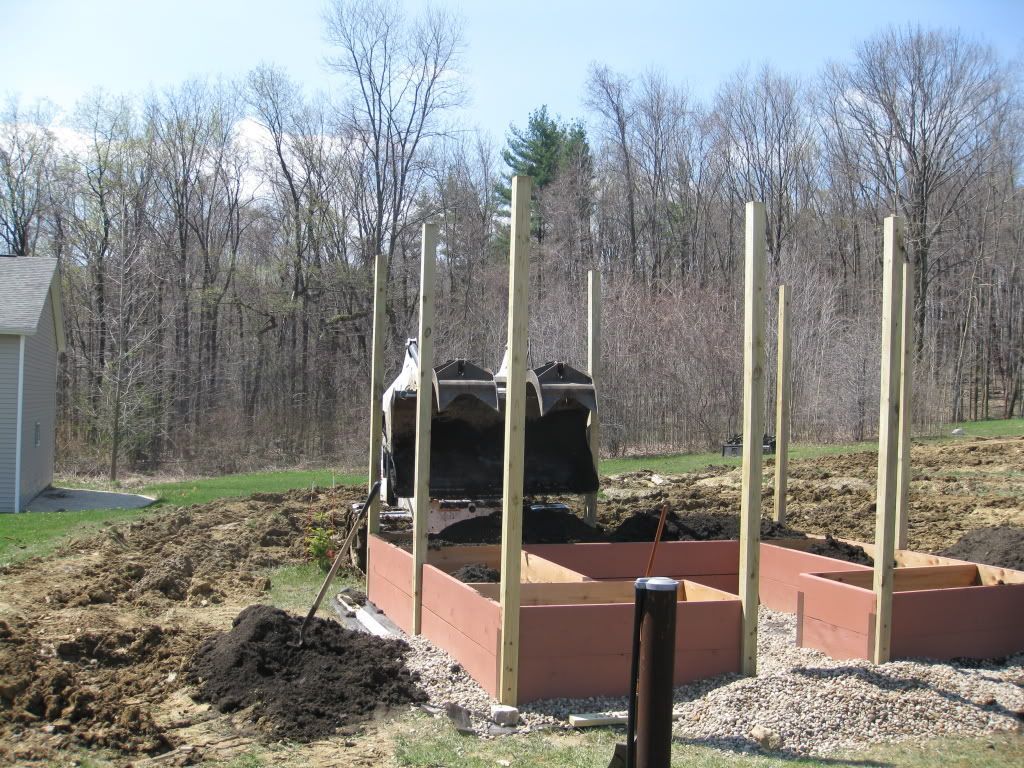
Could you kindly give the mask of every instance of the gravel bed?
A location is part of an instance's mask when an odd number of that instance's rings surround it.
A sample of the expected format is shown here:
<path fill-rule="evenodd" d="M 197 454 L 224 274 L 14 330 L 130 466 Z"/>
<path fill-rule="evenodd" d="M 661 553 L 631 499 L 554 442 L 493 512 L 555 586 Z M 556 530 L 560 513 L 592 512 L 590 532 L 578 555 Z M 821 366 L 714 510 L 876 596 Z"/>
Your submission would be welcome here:
<path fill-rule="evenodd" d="M 675 688 L 676 737 L 684 741 L 739 751 L 755 751 L 765 748 L 794 755 L 825 755 L 878 743 L 949 736 L 977 736 L 1002 730 L 1020 730 L 1024 724 L 1024 653 L 1000 663 L 900 661 L 878 666 L 865 661 L 840 661 L 795 645 L 796 617 L 761 608 L 759 619 L 759 674 L 755 679 L 729 675 Z M 406 664 L 421 674 L 421 684 L 434 706 L 442 708 L 453 701 L 469 710 L 474 731 L 485 737 L 507 732 L 489 723 L 490 698 L 452 657 L 422 638 L 405 638 L 412 648 Z M 625 711 L 625 697 L 546 700 L 522 707 L 520 732 L 566 726 L 569 713 Z"/>

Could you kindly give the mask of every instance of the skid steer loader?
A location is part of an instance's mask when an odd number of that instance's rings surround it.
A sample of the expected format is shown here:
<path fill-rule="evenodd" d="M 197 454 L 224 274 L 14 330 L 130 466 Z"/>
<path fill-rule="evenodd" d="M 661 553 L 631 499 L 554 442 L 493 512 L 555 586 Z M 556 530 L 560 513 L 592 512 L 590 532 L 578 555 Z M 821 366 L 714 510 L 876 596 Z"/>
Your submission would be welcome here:
<path fill-rule="evenodd" d="M 503 362 L 497 374 L 461 358 L 433 368 L 431 399 L 431 448 L 429 490 L 431 498 L 437 501 L 495 499 L 502 495 L 507 360 Z M 598 480 L 588 442 L 588 416 L 598 408 L 592 378 L 563 362 L 552 361 L 527 372 L 524 484 L 524 494 L 588 494 L 598 490 Z M 385 498 L 391 506 L 414 495 L 414 465 L 418 368 L 417 340 L 409 339 L 403 369 L 383 395 L 383 443 L 382 472 Z"/>

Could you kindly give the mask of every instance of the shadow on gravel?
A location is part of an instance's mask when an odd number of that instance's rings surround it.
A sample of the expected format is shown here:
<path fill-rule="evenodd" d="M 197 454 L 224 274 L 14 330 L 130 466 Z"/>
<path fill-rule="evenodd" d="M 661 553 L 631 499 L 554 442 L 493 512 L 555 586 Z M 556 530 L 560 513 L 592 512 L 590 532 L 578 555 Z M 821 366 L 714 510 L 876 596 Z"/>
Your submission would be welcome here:
<path fill-rule="evenodd" d="M 954 692 L 917 678 L 887 673 L 884 668 L 877 669 L 855 666 L 844 666 L 832 668 L 820 668 L 798 667 L 790 671 L 794 674 L 799 674 L 809 678 L 826 679 L 844 677 L 855 678 L 866 684 L 872 685 L 880 689 L 892 691 L 928 690 L 949 701 L 987 712 L 1013 717 L 1020 717 L 1017 713 L 994 701 L 986 704 L 981 704 Z M 948 666 L 956 672 L 963 672 L 956 667 L 941 661 L 915 660 L 913 662 L 925 665 Z"/>
<path fill-rule="evenodd" d="M 674 736 L 673 743 L 684 746 L 695 746 L 709 748 L 752 756 L 758 755 L 793 763 L 798 766 L 802 764 L 811 765 L 823 765 L 846 766 L 856 768 L 895 768 L 895 764 L 890 762 L 868 759 L 834 758 L 804 755 L 785 749 L 774 751 L 762 750 L 753 740 L 740 738 L 689 738 Z"/>

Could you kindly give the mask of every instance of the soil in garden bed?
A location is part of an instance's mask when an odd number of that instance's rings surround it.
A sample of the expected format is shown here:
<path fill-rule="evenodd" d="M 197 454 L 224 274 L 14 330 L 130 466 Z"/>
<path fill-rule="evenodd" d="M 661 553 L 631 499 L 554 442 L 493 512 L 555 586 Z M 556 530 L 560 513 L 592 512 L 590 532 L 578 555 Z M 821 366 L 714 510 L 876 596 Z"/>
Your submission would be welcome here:
<path fill-rule="evenodd" d="M 1017 570 L 1024 570 L 1024 527 L 1008 525 L 1000 525 L 972 530 L 966 533 L 952 546 L 939 553 L 949 557 L 989 565 Z"/>
<path fill-rule="evenodd" d="M 571 511 L 556 509 L 534 510 L 526 507 L 523 516 L 523 542 L 527 544 L 571 543 L 602 542 L 607 540 L 602 529 L 591 527 Z M 501 541 L 501 512 L 496 512 L 489 515 L 471 518 L 454 523 L 430 538 L 433 545 L 453 544 L 495 544 Z"/>
<path fill-rule="evenodd" d="M 834 559 L 870 566 L 874 566 L 874 560 L 865 551 L 862 547 L 836 539 L 830 534 L 826 534 L 825 540 L 817 541 L 807 549 L 808 553 L 820 555 Z"/>
<path fill-rule="evenodd" d="M 231 631 L 214 634 L 204 641 L 186 670 L 186 679 L 198 685 L 197 699 L 212 703 L 220 712 L 230 712 L 249 707 L 248 717 L 269 727 L 275 736 L 304 742 L 329 735 L 341 726 L 360 721 L 388 707 L 427 700 L 425 695 L 417 686 L 418 676 L 403 665 L 407 644 L 347 630 L 334 621 L 315 618 L 306 629 L 304 645 L 295 647 L 302 619 L 267 605 L 254 605 L 243 610 L 235 619 Z"/>
<path fill-rule="evenodd" d="M 465 583 L 496 583 L 500 581 L 500 571 L 490 567 L 482 563 L 464 565 L 452 574 L 453 577 Z"/>

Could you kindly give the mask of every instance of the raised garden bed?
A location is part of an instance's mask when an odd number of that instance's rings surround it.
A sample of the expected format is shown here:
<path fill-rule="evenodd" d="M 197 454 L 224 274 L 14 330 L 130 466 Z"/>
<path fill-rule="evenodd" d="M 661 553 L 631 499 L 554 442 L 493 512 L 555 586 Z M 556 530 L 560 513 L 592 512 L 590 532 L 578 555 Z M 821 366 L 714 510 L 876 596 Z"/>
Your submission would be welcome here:
<path fill-rule="evenodd" d="M 539 545 L 523 551 L 520 620 L 519 697 L 521 703 L 545 698 L 621 695 L 627 692 L 633 609 L 633 575 L 640 571 L 621 568 L 619 577 L 596 579 L 544 556 L 548 547 L 600 547 L 609 561 L 640 558 L 645 547 L 639 544 L 603 544 L 595 545 Z M 422 635 L 451 654 L 492 697 L 497 692 L 500 639 L 499 585 L 491 583 L 465 584 L 450 574 L 468 564 L 499 565 L 500 551 L 497 545 L 447 547 L 429 551 L 423 574 Z M 740 670 L 740 603 L 736 596 L 677 573 L 682 577 L 677 606 L 676 685 Z M 405 632 L 412 628 L 411 554 L 379 537 L 370 536 L 368 598 Z M 731 545 L 735 554 L 735 542 L 672 542 L 676 545 L 711 547 Z"/>
<path fill-rule="evenodd" d="M 987 566 L 907 551 L 897 551 L 893 593 L 891 658 L 997 658 L 1024 651 L 1024 572 Z M 876 605 L 871 569 L 847 570 L 805 573 L 800 576 L 797 645 L 818 649 L 837 659 L 871 659 L 873 654 Z"/>

